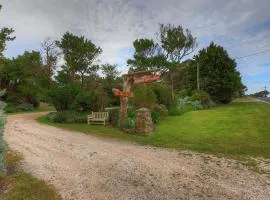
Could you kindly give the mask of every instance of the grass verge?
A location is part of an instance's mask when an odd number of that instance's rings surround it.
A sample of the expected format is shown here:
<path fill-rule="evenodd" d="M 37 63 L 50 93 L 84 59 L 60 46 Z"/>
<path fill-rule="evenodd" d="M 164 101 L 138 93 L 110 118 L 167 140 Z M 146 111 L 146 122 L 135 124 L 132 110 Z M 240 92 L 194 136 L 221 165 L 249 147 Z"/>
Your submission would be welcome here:
<path fill-rule="evenodd" d="M 22 157 L 21 155 L 13 151 L 9 151 L 6 155 L 7 167 L 7 176 L 0 178 L 0 199 L 3 200 L 59 200 L 61 199 L 52 185 L 49 185 L 45 182 L 37 179 L 31 175 L 20 170 L 19 167 Z"/>
<path fill-rule="evenodd" d="M 117 129 L 109 126 L 102 126 L 82 124 L 69 124 L 51 123 L 46 120 L 46 117 L 42 117 L 38 119 L 39 122 L 69 130 L 82 132 L 88 134 L 94 134 L 100 136 L 104 136 L 112 138 L 117 138 L 128 141 L 139 142 L 137 143 L 162 147 L 180 149 L 187 149 L 219 155 L 226 155 L 231 157 L 252 156 L 256 157 L 259 156 L 266 158 L 270 158 L 270 125 L 269 121 L 270 117 L 270 104 L 248 102 L 244 102 L 242 103 L 233 103 L 228 105 L 220 106 L 207 110 L 193 111 L 180 116 L 172 117 L 168 117 L 162 121 L 156 128 L 156 135 L 147 137 L 131 135 L 124 133 Z"/>

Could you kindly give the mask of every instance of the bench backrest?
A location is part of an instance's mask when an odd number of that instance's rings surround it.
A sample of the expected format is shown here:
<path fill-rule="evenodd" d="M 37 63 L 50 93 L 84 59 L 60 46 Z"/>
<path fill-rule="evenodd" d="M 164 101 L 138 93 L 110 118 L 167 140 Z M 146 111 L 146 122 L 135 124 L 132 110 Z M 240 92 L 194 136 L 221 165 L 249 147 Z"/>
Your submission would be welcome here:
<path fill-rule="evenodd" d="M 107 112 L 92 112 L 92 117 L 96 119 L 107 119 L 109 117 L 109 113 Z"/>

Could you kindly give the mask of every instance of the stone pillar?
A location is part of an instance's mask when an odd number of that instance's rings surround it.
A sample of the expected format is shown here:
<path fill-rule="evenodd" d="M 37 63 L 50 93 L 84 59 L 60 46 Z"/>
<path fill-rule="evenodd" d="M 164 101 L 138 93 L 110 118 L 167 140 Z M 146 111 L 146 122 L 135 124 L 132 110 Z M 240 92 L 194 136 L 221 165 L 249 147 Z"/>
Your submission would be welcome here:
<path fill-rule="evenodd" d="M 154 129 L 150 110 L 146 108 L 141 108 L 136 111 L 135 128 L 135 132 L 136 134 L 145 135 L 153 135 L 154 133 Z"/>

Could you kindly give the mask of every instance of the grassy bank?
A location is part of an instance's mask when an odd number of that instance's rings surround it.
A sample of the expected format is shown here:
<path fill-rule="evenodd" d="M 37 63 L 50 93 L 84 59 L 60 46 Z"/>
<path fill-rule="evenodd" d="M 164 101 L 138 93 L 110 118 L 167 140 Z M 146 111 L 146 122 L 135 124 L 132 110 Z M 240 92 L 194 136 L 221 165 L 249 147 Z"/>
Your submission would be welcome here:
<path fill-rule="evenodd" d="M 12 152 L 9 151 L 6 155 L 7 167 L 7 176 L 3 178 L 0 178 L 0 199 L 3 200 L 59 200 L 61 199 L 53 186 L 46 184 L 46 182 L 37 179 L 31 175 L 27 173 L 23 172 L 19 169 L 20 162 L 22 158 L 18 153 Z"/>
<path fill-rule="evenodd" d="M 190 112 L 178 117 L 168 117 L 161 122 L 156 128 L 156 135 L 148 137 L 129 135 L 118 130 L 112 127 L 108 127 L 82 124 L 67 124 L 49 123 L 44 116 L 38 119 L 39 122 L 70 130 L 82 132 L 88 134 L 92 134 L 136 142 L 155 146 L 179 149 L 189 149 L 203 152 L 233 156 L 262 156 L 266 158 L 270 158 L 270 125 L 269 121 L 270 117 L 270 104 L 244 102 L 246 103 L 233 103 L 229 105 L 221 106 L 207 110 L 196 111 Z"/>

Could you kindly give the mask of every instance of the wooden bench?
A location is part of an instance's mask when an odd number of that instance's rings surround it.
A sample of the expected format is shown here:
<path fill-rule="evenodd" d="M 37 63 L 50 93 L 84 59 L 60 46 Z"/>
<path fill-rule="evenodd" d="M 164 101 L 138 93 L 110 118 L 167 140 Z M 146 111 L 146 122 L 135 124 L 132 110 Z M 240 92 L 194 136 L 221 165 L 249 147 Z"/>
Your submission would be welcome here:
<path fill-rule="evenodd" d="M 87 116 L 88 120 L 87 119 L 89 125 L 90 124 L 101 124 L 106 125 L 107 120 L 108 122 L 109 117 L 109 113 L 107 112 L 92 112 L 92 114 Z"/>

